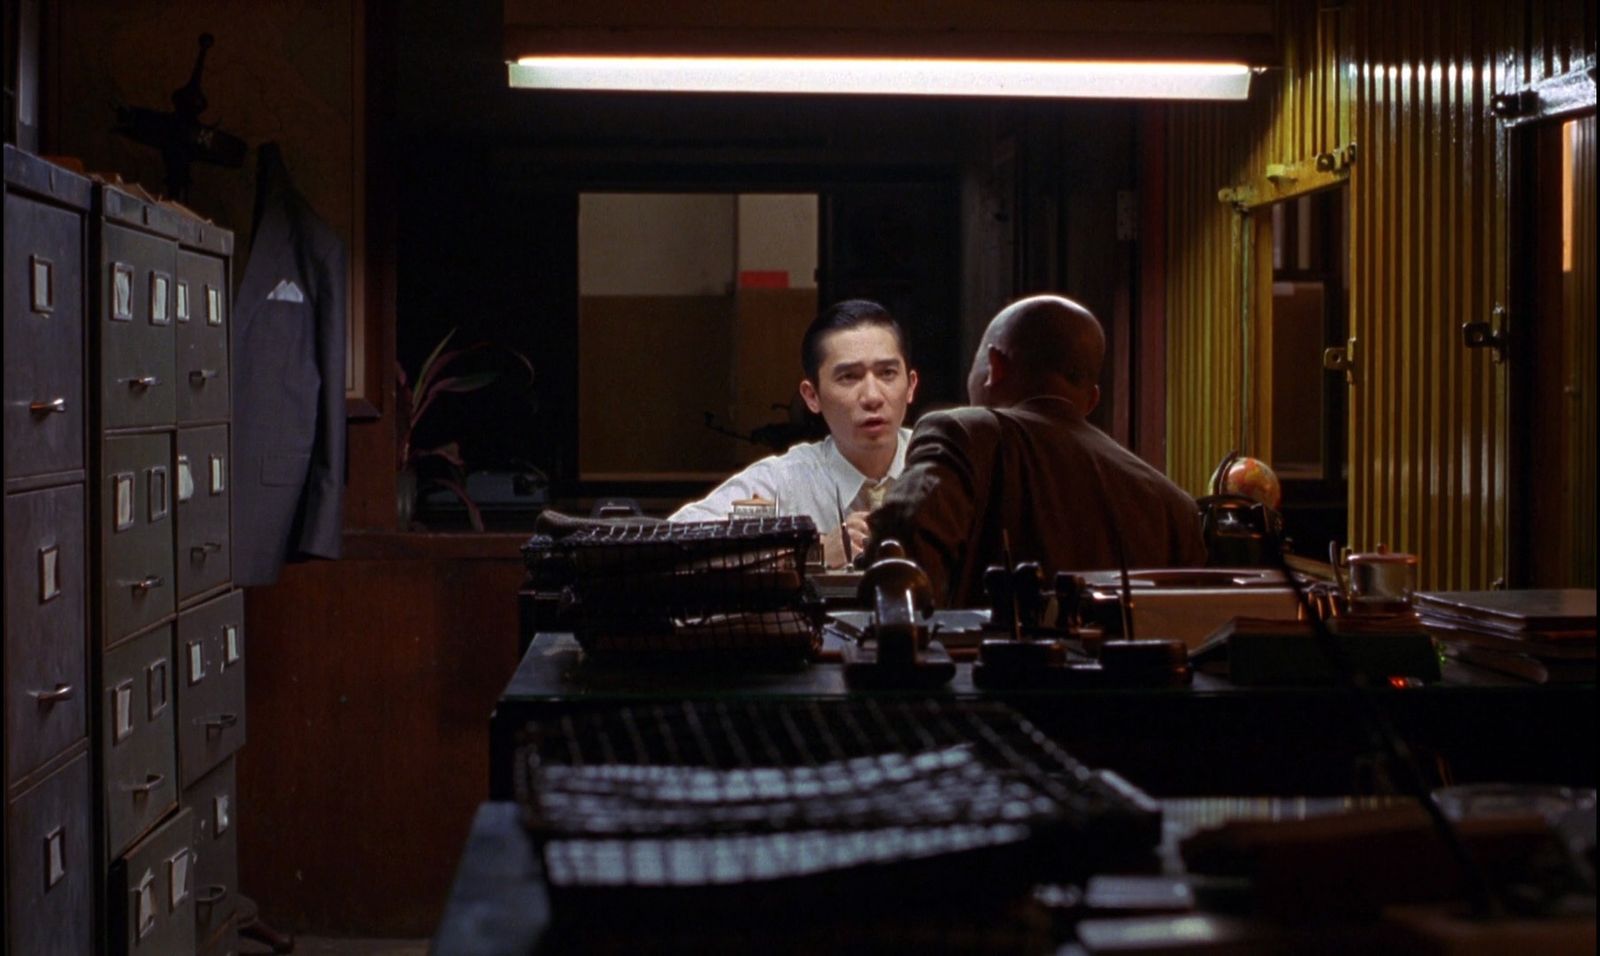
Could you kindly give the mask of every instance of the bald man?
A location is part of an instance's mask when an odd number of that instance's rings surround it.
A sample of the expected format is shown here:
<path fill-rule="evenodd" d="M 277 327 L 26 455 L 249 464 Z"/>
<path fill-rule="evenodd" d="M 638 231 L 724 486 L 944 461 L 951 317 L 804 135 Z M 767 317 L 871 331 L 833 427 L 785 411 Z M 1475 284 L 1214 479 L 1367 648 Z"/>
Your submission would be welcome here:
<path fill-rule="evenodd" d="M 1080 304 L 1058 296 L 1036 296 L 1010 304 L 992 319 L 977 350 L 968 381 L 969 407 L 927 414 L 919 421 L 908 447 L 905 471 L 870 522 L 875 542 L 896 537 L 928 574 L 947 607 L 983 605 L 982 575 L 986 565 L 1003 562 L 1002 531 L 1008 536 L 1013 561 L 1038 561 L 1048 572 L 1116 568 L 1122 555 L 1130 567 L 1202 566 L 1206 555 L 1195 501 L 1160 473 L 1085 420 L 1100 400 L 1098 380 L 1105 350 L 1104 333 L 1097 319 Z"/>

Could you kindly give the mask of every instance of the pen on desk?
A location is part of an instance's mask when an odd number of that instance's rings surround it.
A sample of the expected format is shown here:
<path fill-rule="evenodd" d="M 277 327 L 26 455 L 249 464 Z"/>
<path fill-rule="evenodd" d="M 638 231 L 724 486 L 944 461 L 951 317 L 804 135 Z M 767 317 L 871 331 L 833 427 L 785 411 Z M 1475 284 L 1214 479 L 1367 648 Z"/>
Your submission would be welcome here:
<path fill-rule="evenodd" d="M 845 524 L 845 515 L 842 504 L 838 502 L 836 497 L 836 506 L 839 518 L 839 528 L 845 556 L 845 564 L 847 568 L 853 564 L 853 556 L 849 532 Z"/>

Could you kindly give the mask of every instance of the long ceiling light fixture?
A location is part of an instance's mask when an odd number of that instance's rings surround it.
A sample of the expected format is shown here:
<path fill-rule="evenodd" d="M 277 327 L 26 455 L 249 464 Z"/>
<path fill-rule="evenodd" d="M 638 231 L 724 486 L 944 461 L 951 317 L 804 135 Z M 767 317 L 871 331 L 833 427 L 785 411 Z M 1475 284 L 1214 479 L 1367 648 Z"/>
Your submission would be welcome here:
<path fill-rule="evenodd" d="M 1246 100 L 1253 69 L 1242 63 L 1139 61 L 934 59 L 678 56 L 554 56 L 525 56 L 509 64 L 511 87 L 533 90 L 959 96 L 1195 100 Z"/>

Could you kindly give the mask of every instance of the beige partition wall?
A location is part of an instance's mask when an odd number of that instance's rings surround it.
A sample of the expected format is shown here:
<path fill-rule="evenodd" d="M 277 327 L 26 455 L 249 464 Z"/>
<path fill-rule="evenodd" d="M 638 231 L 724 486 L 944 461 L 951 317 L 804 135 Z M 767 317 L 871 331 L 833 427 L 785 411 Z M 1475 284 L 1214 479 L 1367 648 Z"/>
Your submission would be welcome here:
<path fill-rule="evenodd" d="M 1350 357 L 1348 440 L 1349 542 L 1358 548 L 1387 545 L 1421 553 L 1424 587 L 1487 587 L 1505 574 L 1507 500 L 1506 372 L 1487 349 L 1465 349 L 1459 326 L 1491 317 L 1508 292 L 1508 132 L 1490 110 L 1493 95 L 1578 68 L 1595 55 L 1593 6 L 1567 0 L 1520 3 L 1413 0 L 1405 3 L 1284 0 L 1279 9 L 1282 68 L 1260 76 L 1246 105 L 1173 106 L 1168 116 L 1168 469 L 1181 486 L 1200 493 L 1211 468 L 1229 448 L 1257 449 L 1270 421 L 1261 351 L 1253 212 L 1280 198 L 1347 182 Z"/>

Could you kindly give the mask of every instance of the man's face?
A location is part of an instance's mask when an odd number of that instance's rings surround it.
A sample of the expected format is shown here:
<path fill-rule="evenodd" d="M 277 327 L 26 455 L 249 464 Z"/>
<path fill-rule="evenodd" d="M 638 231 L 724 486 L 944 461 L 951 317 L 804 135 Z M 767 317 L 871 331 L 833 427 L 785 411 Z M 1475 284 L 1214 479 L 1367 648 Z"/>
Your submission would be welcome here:
<path fill-rule="evenodd" d="M 829 334 L 822 341 L 823 360 L 818 369 L 817 382 L 802 382 L 801 393 L 809 409 L 824 418 L 835 441 L 847 455 L 853 451 L 864 452 L 895 447 L 908 405 L 914 398 L 918 375 L 908 368 L 893 331 L 878 325 L 863 325 Z"/>

